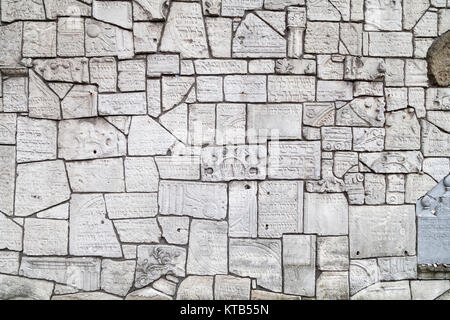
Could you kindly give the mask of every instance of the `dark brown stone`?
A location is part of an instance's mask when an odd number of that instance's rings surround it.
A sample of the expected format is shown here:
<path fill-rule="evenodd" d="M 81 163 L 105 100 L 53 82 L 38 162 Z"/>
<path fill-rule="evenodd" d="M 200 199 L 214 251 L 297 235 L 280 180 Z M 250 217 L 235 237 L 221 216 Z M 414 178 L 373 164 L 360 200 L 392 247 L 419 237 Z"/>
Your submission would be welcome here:
<path fill-rule="evenodd" d="M 428 67 L 428 76 L 431 82 L 435 85 L 439 86 L 446 87 L 450 85 L 450 31 L 447 32 L 434 41 L 429 50 L 427 55 Z"/>

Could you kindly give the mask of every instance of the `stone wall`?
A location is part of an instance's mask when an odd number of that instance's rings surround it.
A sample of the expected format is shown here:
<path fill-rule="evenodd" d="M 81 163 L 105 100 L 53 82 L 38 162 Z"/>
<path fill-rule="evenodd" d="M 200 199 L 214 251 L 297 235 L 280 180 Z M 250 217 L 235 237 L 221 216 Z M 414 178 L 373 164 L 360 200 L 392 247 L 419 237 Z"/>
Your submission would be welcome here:
<path fill-rule="evenodd" d="M 0 299 L 443 299 L 450 298 L 450 180 L 450 135 L 449 40 L 450 0 L 199 0 L 181 1 L 159 0 L 112 1 L 80 0 L 1 0 L 0 62 Z"/>

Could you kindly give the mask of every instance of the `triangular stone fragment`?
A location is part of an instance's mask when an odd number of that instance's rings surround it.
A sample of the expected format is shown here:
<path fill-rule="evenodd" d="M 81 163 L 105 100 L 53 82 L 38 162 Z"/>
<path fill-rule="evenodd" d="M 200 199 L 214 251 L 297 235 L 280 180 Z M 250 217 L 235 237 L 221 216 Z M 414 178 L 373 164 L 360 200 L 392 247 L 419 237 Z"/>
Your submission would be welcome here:
<path fill-rule="evenodd" d="M 57 120 L 61 119 L 60 102 L 59 97 L 46 85 L 34 71 L 30 70 L 29 75 L 29 117 L 52 119 Z"/>
<path fill-rule="evenodd" d="M 69 83 L 62 83 L 54 82 L 48 84 L 51 89 L 62 99 L 64 98 L 69 91 L 73 86 L 73 84 Z"/>
<path fill-rule="evenodd" d="M 256 14 L 262 19 L 266 22 L 282 35 L 285 35 L 286 23 L 286 13 L 283 11 L 257 11 Z"/>
<path fill-rule="evenodd" d="M 160 117 L 160 121 L 162 125 L 166 128 L 177 138 L 185 144 L 187 140 L 187 104 L 184 103 L 174 108 Z"/>
<path fill-rule="evenodd" d="M 279 58 L 286 57 L 286 40 L 259 17 L 254 14 L 249 14 L 241 23 L 237 29 L 233 41 L 233 57 L 240 58 L 255 58 L 266 57 Z"/>
<path fill-rule="evenodd" d="M 119 130 L 126 135 L 128 135 L 131 122 L 131 116 L 108 116 L 110 117 L 105 117 L 105 119 Z"/>

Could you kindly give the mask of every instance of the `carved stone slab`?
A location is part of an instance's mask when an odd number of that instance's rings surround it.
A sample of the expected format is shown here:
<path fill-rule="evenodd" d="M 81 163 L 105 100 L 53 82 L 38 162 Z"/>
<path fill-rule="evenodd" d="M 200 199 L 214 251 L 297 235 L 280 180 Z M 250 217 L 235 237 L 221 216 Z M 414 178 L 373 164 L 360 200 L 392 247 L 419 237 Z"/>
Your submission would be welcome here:
<path fill-rule="evenodd" d="M 16 148 L 13 146 L 0 146 L 0 207 L 0 211 L 7 215 L 13 215 L 14 197 L 15 178 Z"/>
<path fill-rule="evenodd" d="M 17 163 L 34 161 L 51 160 L 56 159 L 56 147 L 57 125 L 55 121 L 47 120 L 34 119 L 26 117 L 19 117 L 17 121 Z"/>
<path fill-rule="evenodd" d="M 229 272 L 242 276 L 256 278 L 257 284 L 260 286 L 275 292 L 281 292 L 282 288 L 282 267 L 281 240 L 257 239 L 230 239 L 229 244 Z"/>
<path fill-rule="evenodd" d="M 225 218 L 227 210 L 227 184 L 217 184 L 193 182 L 161 181 L 159 189 L 159 199 L 160 213 L 164 215 L 185 215 L 199 218 L 214 219 L 219 220 Z"/>
<path fill-rule="evenodd" d="M 414 255 L 416 251 L 416 234 L 414 206 L 407 205 L 401 206 L 368 206 L 362 207 L 354 206 L 350 206 L 349 214 L 350 238 L 350 255 L 354 258 L 385 257 L 388 256 L 405 256 Z"/>
<path fill-rule="evenodd" d="M 239 146 L 209 147 L 203 149 L 201 158 L 202 164 L 202 181 L 220 181 L 243 180 L 262 180 L 266 177 L 267 155 L 267 150 L 265 146 L 251 145 L 246 146 Z"/>
<path fill-rule="evenodd" d="M 258 212 L 257 193 L 258 187 L 256 182 L 243 182 L 235 181 L 230 183 L 229 188 L 229 236 L 232 237 L 253 238 L 257 237 L 257 210 Z"/>
<path fill-rule="evenodd" d="M 228 262 L 227 255 L 228 243 L 227 239 L 228 227 L 228 222 L 221 222 L 198 220 L 194 219 L 191 223 L 189 244 L 187 264 L 187 273 L 192 274 L 207 275 L 224 274 L 228 274 Z"/>
<path fill-rule="evenodd" d="M 79 83 L 85 83 L 89 81 L 89 72 L 88 59 L 84 58 L 57 58 L 55 59 L 39 59 L 33 60 L 34 70 L 43 77 L 46 81 L 61 81 Z"/>
<path fill-rule="evenodd" d="M 421 169 L 423 160 L 423 156 L 421 152 L 411 151 L 406 151 L 402 152 L 387 152 L 365 153 L 360 153 L 360 161 L 373 170 L 377 173 L 410 173 L 419 172 Z"/>
<path fill-rule="evenodd" d="M 226 76 L 224 80 L 224 86 L 225 100 L 231 102 L 266 102 L 267 98 L 267 81 L 265 76 L 255 75 L 247 75 L 243 76 L 235 75 L 230 76 Z"/>
<path fill-rule="evenodd" d="M 24 254 L 31 256 L 42 256 L 48 255 L 63 256 L 68 254 L 68 222 L 60 220 L 41 219 L 30 218 L 25 220 L 24 231 Z"/>
<path fill-rule="evenodd" d="M 315 78 L 310 76 L 288 76 L 268 75 L 268 102 L 298 102 L 315 101 Z"/>
<path fill-rule="evenodd" d="M 158 212 L 157 199 L 157 193 L 120 193 L 118 194 L 106 194 L 105 199 L 108 216 L 111 219 L 147 218 L 156 216 Z"/>
<path fill-rule="evenodd" d="M 100 115 L 134 115 L 147 114 L 147 103 L 146 96 L 145 92 L 137 92 L 135 93 L 129 93 L 107 94 L 99 94 L 98 111 Z"/>
<path fill-rule="evenodd" d="M 283 234 L 290 233 L 300 233 L 303 229 L 303 195 L 304 183 L 291 181 L 266 181 L 259 184 L 258 195 L 258 233 L 259 237 L 270 238 L 280 238 Z"/>

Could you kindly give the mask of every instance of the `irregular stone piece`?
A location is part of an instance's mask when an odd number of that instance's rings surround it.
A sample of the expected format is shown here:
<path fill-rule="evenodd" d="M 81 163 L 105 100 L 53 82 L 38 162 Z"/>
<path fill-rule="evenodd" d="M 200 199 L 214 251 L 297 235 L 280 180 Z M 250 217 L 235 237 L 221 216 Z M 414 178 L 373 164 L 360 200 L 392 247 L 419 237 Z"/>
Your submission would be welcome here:
<path fill-rule="evenodd" d="M 155 162 L 153 158 L 147 157 L 127 157 L 125 160 L 125 178 L 126 188 L 127 192 L 157 192 L 158 190 L 159 175 L 157 167 Z"/>
<path fill-rule="evenodd" d="M 114 225 L 118 235 L 121 243 L 159 243 L 161 236 L 161 231 L 155 218 L 149 218 L 145 219 L 123 219 L 114 221 Z"/>
<path fill-rule="evenodd" d="M 133 26 L 133 30 L 135 49 L 135 53 L 149 53 L 156 52 L 161 36 L 163 27 L 162 23 L 139 22 L 135 22 Z"/>
<path fill-rule="evenodd" d="M 97 87 L 90 85 L 75 85 L 68 93 L 63 100 L 61 104 L 62 111 L 64 119 L 80 118 L 84 118 L 97 116 Z"/>
<path fill-rule="evenodd" d="M 353 258 L 360 258 L 414 255 L 416 243 L 416 232 L 414 206 L 407 205 L 401 206 L 366 206 L 364 207 L 350 206 L 349 214 L 350 256 Z"/>
<path fill-rule="evenodd" d="M 351 259 L 349 269 L 350 291 L 350 295 L 353 295 L 362 290 L 380 281 L 380 274 L 376 259 L 365 259 L 363 260 L 352 260 Z"/>
<path fill-rule="evenodd" d="M 429 110 L 450 110 L 450 89 L 446 88 L 428 88 L 426 92 L 426 109 Z"/>
<path fill-rule="evenodd" d="M 165 245 L 142 245 L 138 247 L 138 257 L 136 270 L 135 285 L 137 288 L 141 288 L 167 274 L 171 274 L 178 277 L 185 277 L 186 249 L 181 247 Z"/>
<path fill-rule="evenodd" d="M 37 218 L 46 219 L 67 220 L 69 219 L 69 205 L 68 203 L 64 203 L 51 208 L 37 213 Z"/>
<path fill-rule="evenodd" d="M 180 52 L 181 58 L 208 58 L 208 46 L 206 36 L 206 32 L 200 5 L 199 3 L 188 3 L 174 2 L 171 7 L 165 28 L 161 40 L 160 50 L 170 52 Z"/>
<path fill-rule="evenodd" d="M 428 67 L 428 76 L 433 83 L 439 86 L 446 87 L 450 85 L 449 67 L 448 66 L 450 62 L 448 45 L 450 41 L 450 32 L 448 31 L 437 39 L 433 43 L 428 51 L 427 57 Z"/>
<path fill-rule="evenodd" d="M 117 74 L 117 64 L 115 58 L 111 57 L 103 57 L 101 58 L 91 58 L 89 62 L 90 74 L 91 83 L 98 85 L 98 92 L 116 92 Z"/>
<path fill-rule="evenodd" d="M 371 152 L 382 151 L 384 150 L 385 136 L 385 129 L 381 128 L 353 128 L 353 151 L 363 151 Z"/>
<path fill-rule="evenodd" d="M 124 192 L 125 190 L 123 163 L 122 158 L 118 158 L 114 159 L 102 159 L 86 161 L 67 162 L 67 171 L 71 187 L 73 192 Z"/>
<path fill-rule="evenodd" d="M 231 276 L 221 275 L 215 275 L 215 281 L 214 292 L 215 300 L 250 300 L 250 295 L 251 279 L 247 278 L 240 278 Z"/>
<path fill-rule="evenodd" d="M 371 205 L 384 204 L 386 199 L 385 194 L 386 196 L 386 180 L 385 175 L 378 174 L 374 174 L 367 173 L 365 176 L 365 202 L 367 205 Z"/>
<path fill-rule="evenodd" d="M 286 40 L 265 22 L 255 14 L 251 13 L 245 17 L 245 18 L 237 29 L 234 36 L 233 41 L 232 56 L 238 58 L 258 58 L 271 57 L 275 58 L 282 57 L 286 57 Z"/>
<path fill-rule="evenodd" d="M 147 19 L 152 21 L 155 20 L 165 20 L 169 7 L 169 1 L 165 0 L 135 0 L 135 2 L 139 4 L 145 15 L 147 21 Z"/>
<path fill-rule="evenodd" d="M 136 263 L 135 261 L 115 261 L 106 259 L 102 261 L 101 284 L 101 288 L 107 292 L 121 296 L 125 296 L 128 292 L 132 286 L 134 278 L 134 274 Z"/>
<path fill-rule="evenodd" d="M 423 171 L 429 175 L 434 179 L 437 181 L 439 181 L 446 177 L 447 175 L 450 171 L 450 159 L 444 158 L 425 158 L 424 160 L 423 167 Z"/>
<path fill-rule="evenodd" d="M 179 105 L 188 95 L 193 87 L 195 82 L 195 78 L 191 77 L 182 76 L 178 77 L 162 77 L 162 103 L 163 111 L 169 110 L 175 106 Z"/>
<path fill-rule="evenodd" d="M 321 103 L 303 103 L 303 124 L 314 127 L 318 127 L 334 125 L 335 117 L 335 108 L 333 103 L 319 102 Z"/>
<path fill-rule="evenodd" d="M 16 275 L 18 274 L 19 266 L 19 252 L 6 251 L 2 251 L 1 253 L 0 251 L 0 267 L 3 273 L 7 274 Z"/>
<path fill-rule="evenodd" d="M 235 145 L 240 144 L 244 144 L 246 140 L 246 104 L 227 104 L 223 103 L 217 105 L 217 114 L 216 143 L 219 145 L 225 145 L 229 144 Z"/>
<path fill-rule="evenodd" d="M 305 52 L 315 54 L 338 53 L 339 39 L 339 24 L 331 22 L 309 22 L 306 29 L 305 42 Z"/>
<path fill-rule="evenodd" d="M 316 235 L 285 235 L 283 238 L 283 259 L 284 281 L 284 293 L 306 296 L 315 296 L 315 275 L 316 253 Z"/>
<path fill-rule="evenodd" d="M 189 226 L 190 222 L 188 217 L 172 217 L 160 216 L 158 218 L 158 222 L 161 228 L 162 232 L 162 236 L 168 243 L 173 244 L 178 244 L 183 245 L 188 243 L 189 233 Z"/>
<path fill-rule="evenodd" d="M 329 194 L 307 193 L 305 195 L 304 216 L 304 229 L 305 233 L 314 233 L 320 235 L 346 235 L 348 232 L 348 204 L 347 200 L 343 194 Z"/>
<path fill-rule="evenodd" d="M 317 100 L 322 101 L 337 100 L 348 101 L 352 100 L 353 96 L 353 83 L 346 81 L 320 81 L 320 79 L 317 83 Z"/>
<path fill-rule="evenodd" d="M 54 59 L 39 59 L 33 60 L 33 68 L 35 72 L 42 76 L 44 80 L 51 81 L 61 81 L 79 83 L 85 83 L 89 82 L 89 67 L 88 62 L 90 61 L 86 58 L 58 58 Z"/>
<path fill-rule="evenodd" d="M 219 181 L 242 180 L 262 180 L 266 177 L 267 153 L 265 146 L 249 145 L 251 146 L 237 146 L 233 147 L 229 146 L 223 147 L 211 147 L 203 149 L 201 158 L 202 164 L 202 181 Z"/>
<path fill-rule="evenodd" d="M 128 138 L 128 151 L 130 155 L 166 155 L 168 150 L 176 141 L 175 137 L 162 127 L 154 120 L 147 116 L 136 116 L 138 117 L 133 117 Z"/>
<path fill-rule="evenodd" d="M 450 133 L 447 133 L 441 130 L 437 127 L 429 122 L 425 121 L 421 121 L 422 133 L 422 145 L 424 156 L 429 157 L 450 157 Z"/>
<path fill-rule="evenodd" d="M 322 145 L 322 149 L 325 151 L 343 151 L 348 150 L 348 151 L 352 150 L 352 128 L 343 127 L 345 128 L 339 127 L 321 127 Z"/>
<path fill-rule="evenodd" d="M 74 288 L 88 291 L 92 291 L 100 289 L 100 276 L 101 260 L 97 258 L 90 258 L 82 257 L 78 258 L 48 257 L 23 257 L 21 263 L 19 274 L 26 277 L 33 278 L 43 279 L 70 286 Z"/>
<path fill-rule="evenodd" d="M 412 300 L 433 300 L 435 299 L 450 289 L 450 281 L 446 280 L 435 280 L 433 281 L 411 281 L 411 288 Z"/>
<path fill-rule="evenodd" d="M 157 157 L 155 158 L 160 176 L 161 179 L 167 179 L 190 180 L 198 180 L 200 177 L 200 161 L 199 157 L 186 157 L 169 156 L 165 157 Z"/>
<path fill-rule="evenodd" d="M 321 155 L 320 146 L 320 142 L 303 142 L 297 141 L 293 142 L 278 141 L 274 142 L 269 142 L 269 161 L 268 174 L 269 178 L 280 179 L 310 179 L 315 180 L 320 179 L 320 172 L 321 166 L 320 159 Z"/>
<path fill-rule="evenodd" d="M 60 16 L 91 16 L 91 6 L 87 3 L 91 3 L 91 0 L 81 2 L 77 0 L 44 0 L 46 15 L 48 19 L 55 19 Z"/>
<path fill-rule="evenodd" d="M 20 0 L 16 1 L 12 0 L 3 0 L 2 5 L 1 20 L 5 22 L 9 22 L 17 20 L 44 20 L 45 18 L 44 8 L 42 0 L 34 1 Z"/>
<path fill-rule="evenodd" d="M 23 44 L 22 53 L 24 57 L 56 57 L 56 44 L 57 40 L 56 29 L 56 22 L 31 22 L 27 21 L 24 22 L 23 37 Z"/>
<path fill-rule="evenodd" d="M 14 205 L 14 194 L 16 174 L 15 172 L 16 154 L 16 147 L 12 146 L 0 146 L 0 207 L 0 211 L 9 216 L 13 215 Z"/>
<path fill-rule="evenodd" d="M 409 281 L 399 281 L 397 282 L 383 282 L 377 283 L 359 292 L 355 295 L 350 298 L 353 300 L 411 300 L 411 293 L 409 285 Z"/>
<path fill-rule="evenodd" d="M 382 2 L 375 0 L 370 0 L 365 2 L 365 30 L 372 31 L 386 30 L 389 31 L 402 31 L 402 3 L 394 1 L 392 2 Z M 413 5 L 411 4 L 406 4 L 405 6 Z"/>
<path fill-rule="evenodd" d="M 106 22 L 114 24 L 127 29 L 131 29 L 133 25 L 132 20 L 132 7 L 131 3 L 124 1 L 100 1 L 94 0 L 92 10 L 93 18 Z"/>
<path fill-rule="evenodd" d="M 159 120 L 161 124 L 173 134 L 177 138 L 184 143 L 188 142 L 187 141 L 188 129 L 188 104 L 183 103 L 176 107 L 175 107 L 164 114 L 160 116 Z"/>
<path fill-rule="evenodd" d="M 277 292 L 281 292 L 282 288 L 281 240 L 257 239 L 229 239 L 229 272 L 245 277 L 257 278 L 257 284 L 262 287 Z"/>
<path fill-rule="evenodd" d="M 103 94 L 99 94 L 98 109 L 100 115 L 132 115 L 147 114 L 147 102 L 145 92 L 134 92 L 132 93 Z"/>
<path fill-rule="evenodd" d="M 53 291 L 54 285 L 53 283 L 46 281 L 28 279 L 26 278 L 8 275 L 0 275 L 0 299 L 5 300 L 50 300 Z"/>
<path fill-rule="evenodd" d="M 222 77 L 214 76 L 208 76 L 210 77 L 203 76 L 199 76 L 196 80 L 196 87 L 197 91 L 196 92 L 198 102 L 219 102 L 223 101 L 223 81 Z"/>
<path fill-rule="evenodd" d="M 223 17 L 224 16 L 239 17 L 244 16 L 246 10 L 261 9 L 263 5 L 263 0 L 251 0 L 247 1 L 239 0 L 222 0 L 222 9 L 221 13 Z"/>
<path fill-rule="evenodd" d="M 29 95 L 28 100 L 29 116 L 36 118 L 42 118 L 58 120 L 61 118 L 60 103 L 58 96 L 43 82 L 35 72 L 30 70 L 29 75 Z"/>
<path fill-rule="evenodd" d="M 442 111 L 428 111 L 426 116 L 428 121 L 435 125 L 442 130 L 447 131 L 445 132 L 450 132 L 450 112 Z"/>
<path fill-rule="evenodd" d="M 231 57 L 232 37 L 232 19 L 219 17 L 206 17 L 205 22 L 209 45 L 211 52 L 212 57 L 219 58 L 227 58 Z M 243 73 L 241 71 L 237 73 Z"/>
<path fill-rule="evenodd" d="M 84 37 L 85 32 L 84 29 L 84 21 L 82 18 L 72 17 L 65 17 L 63 18 L 59 18 L 57 26 L 57 52 L 58 56 L 68 57 L 77 56 L 85 56 Z"/>
<path fill-rule="evenodd" d="M 417 257 L 394 257 L 392 258 L 379 258 L 378 261 L 380 276 L 381 281 L 393 281 L 411 279 L 417 279 Z"/>
<path fill-rule="evenodd" d="M 336 124 L 342 126 L 378 127 L 383 127 L 385 122 L 385 118 L 384 114 L 385 110 L 385 102 L 383 98 L 367 97 L 360 98 L 356 98 L 336 111 Z"/>
<path fill-rule="evenodd" d="M 252 290 L 251 293 L 251 300 L 302 300 L 301 296 L 288 295 L 259 290 Z"/>
<path fill-rule="evenodd" d="M 259 184 L 258 195 L 258 233 L 259 237 L 270 238 L 280 238 L 283 234 L 292 233 L 301 233 L 303 229 L 303 196 L 304 182 L 291 181 L 266 181 Z"/>
<path fill-rule="evenodd" d="M 360 161 L 362 162 L 376 173 L 409 173 L 420 172 L 422 165 L 423 160 L 423 156 L 421 152 L 417 151 L 405 151 L 401 152 L 387 152 L 365 153 L 360 153 Z"/>
<path fill-rule="evenodd" d="M 405 203 L 415 204 L 419 199 L 426 195 L 426 193 L 430 190 L 436 185 L 436 181 L 429 176 L 425 174 L 407 174 L 406 177 L 406 183 L 405 187 L 406 191 L 405 196 Z"/>
<path fill-rule="evenodd" d="M 22 56 L 22 38 L 23 32 L 22 28 L 23 24 L 22 22 L 17 22 L 6 25 L 0 26 L 0 66 L 17 66 Z M 2 13 L 5 14 L 5 8 L 3 8 Z M 23 12 L 21 9 L 19 12 Z M 4 20 L 3 16 L 1 20 Z"/>
<path fill-rule="evenodd" d="M 157 201 L 157 197 L 156 193 L 124 193 L 120 194 L 105 194 L 105 201 L 109 219 L 120 219 L 143 218 L 147 218 L 156 216 L 158 212 Z"/>
<path fill-rule="evenodd" d="M 172 297 L 169 296 L 150 287 L 147 287 L 142 289 L 134 291 L 130 293 L 126 296 L 125 300 L 172 300 Z"/>
<path fill-rule="evenodd" d="M 406 30 L 410 30 L 415 26 L 418 21 L 429 7 L 429 0 L 413 0 L 408 4 L 403 6 L 403 25 Z"/>
<path fill-rule="evenodd" d="M 60 159 L 55 161 L 48 161 L 23 164 L 19 164 L 17 168 L 17 178 L 15 204 L 15 216 L 25 217 L 42 210 L 53 206 L 63 202 L 70 198 L 70 191 L 64 164 Z"/>
<path fill-rule="evenodd" d="M 200 60 L 194 60 L 195 70 L 197 74 L 206 75 L 210 75 L 215 74 L 219 75 L 228 74 L 245 74 L 247 67 L 247 62 L 244 60 L 233 60 L 225 59 L 227 60 L 219 59 L 204 59 Z"/>
<path fill-rule="evenodd" d="M 62 221 L 46 219 L 38 219 L 30 218 L 25 220 L 24 231 L 24 254 L 32 256 L 58 255 L 60 256 L 67 255 L 68 241 L 68 221 Z"/>
<path fill-rule="evenodd" d="M 0 214 L 0 250 L 6 249 L 16 251 L 22 251 L 22 244 L 23 230 L 21 226 L 1 213 Z"/>
<path fill-rule="evenodd" d="M 319 300 L 348 300 L 349 296 L 348 272 L 332 271 L 334 272 L 322 272 L 317 280 L 316 297 Z"/>
<path fill-rule="evenodd" d="M 2 101 L 3 105 L 3 112 L 28 112 L 28 78 L 19 76 L 13 76 L 15 77 L 10 77 L 3 80 L 3 97 Z"/>
<path fill-rule="evenodd" d="M 229 186 L 229 237 L 255 238 L 257 235 L 257 193 L 258 187 L 256 182 L 244 182 L 232 181 Z"/>
<path fill-rule="evenodd" d="M 134 54 L 133 37 L 132 32 L 114 26 L 106 23 L 90 19 L 86 19 L 85 31 L 86 35 L 85 36 L 86 56 L 90 57 L 103 56 L 117 56 L 121 59 L 132 58 Z"/>
<path fill-rule="evenodd" d="M 348 259 L 349 255 L 348 238 L 345 236 L 341 236 L 339 237 L 319 237 L 317 241 L 317 264 L 319 269 L 323 271 L 344 271 L 349 269 L 349 263 Z"/>
<path fill-rule="evenodd" d="M 176 300 L 213 300 L 213 291 L 214 277 L 210 276 L 189 276 L 180 283 L 177 293 Z"/>
<path fill-rule="evenodd" d="M 227 184 L 217 184 L 193 182 L 161 181 L 159 189 L 159 198 L 160 214 L 167 215 L 185 215 L 199 218 L 220 220 L 225 218 L 227 210 Z"/>
<path fill-rule="evenodd" d="M 106 218 L 106 209 L 103 196 L 98 194 L 91 194 L 85 195 L 73 194 L 70 204 L 70 218 L 69 251 L 71 255 L 81 256 L 85 256 L 122 257 L 122 253 L 120 245 L 115 233 L 112 222 Z"/>
<path fill-rule="evenodd" d="M 180 60 L 178 54 L 152 54 L 147 56 L 147 74 L 150 76 L 160 76 L 163 74 L 180 74 Z"/>
<path fill-rule="evenodd" d="M 191 223 L 189 245 L 187 263 L 187 273 L 190 274 L 207 275 L 224 274 L 228 274 L 228 262 L 227 255 L 228 243 L 227 239 L 228 226 L 227 222 L 219 222 L 194 219 Z"/>
<path fill-rule="evenodd" d="M 122 91 L 145 91 L 146 87 L 146 65 L 145 60 L 139 59 L 133 60 L 118 61 L 118 88 Z M 133 95 L 129 94 L 128 100 L 132 100 Z M 127 110 L 127 114 L 130 114 L 130 110 Z M 144 101 L 146 100 L 144 94 Z M 136 99 L 139 101 L 142 99 Z"/>

